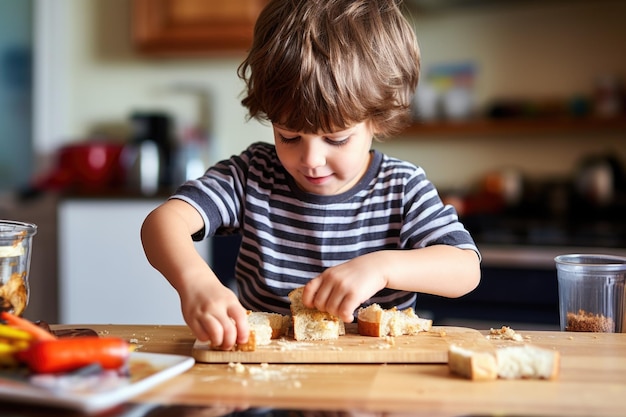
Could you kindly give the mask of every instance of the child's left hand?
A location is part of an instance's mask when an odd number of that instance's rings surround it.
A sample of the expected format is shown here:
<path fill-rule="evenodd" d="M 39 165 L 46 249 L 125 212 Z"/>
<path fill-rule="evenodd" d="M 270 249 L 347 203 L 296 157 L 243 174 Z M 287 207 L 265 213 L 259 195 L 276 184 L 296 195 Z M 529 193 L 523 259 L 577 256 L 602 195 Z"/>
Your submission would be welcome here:
<path fill-rule="evenodd" d="M 302 298 L 303 303 L 308 307 L 314 307 L 321 311 L 335 315 L 345 322 L 352 322 L 354 318 L 353 313 L 362 303 L 387 286 L 388 279 L 385 275 L 384 261 L 381 251 L 361 256 L 339 265 L 329 268 L 306 284 Z"/>

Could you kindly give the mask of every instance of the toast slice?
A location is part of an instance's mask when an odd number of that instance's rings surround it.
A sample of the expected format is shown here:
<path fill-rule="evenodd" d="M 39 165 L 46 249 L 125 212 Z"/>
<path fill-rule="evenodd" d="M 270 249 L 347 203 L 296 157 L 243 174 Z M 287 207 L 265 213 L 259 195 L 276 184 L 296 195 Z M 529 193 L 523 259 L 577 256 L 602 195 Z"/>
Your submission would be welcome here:
<path fill-rule="evenodd" d="M 395 307 L 391 309 L 385 310 L 377 304 L 373 304 L 367 307 L 359 309 L 357 315 L 358 329 L 358 333 L 363 336 L 379 337 L 409 335 L 413 335 L 432 329 L 432 320 L 420 318 L 411 307 L 405 310 L 397 310 Z"/>
<path fill-rule="evenodd" d="M 448 352 L 448 363 L 450 371 L 467 379 L 483 381 L 486 380 L 495 380 L 498 376 L 498 370 L 495 353 L 491 352 L 478 352 L 469 350 L 455 345 L 450 345 Z"/>
<path fill-rule="evenodd" d="M 448 351 L 448 362 L 450 371 L 468 379 L 477 380 L 493 380 L 497 378 L 506 379 L 541 379 L 552 380 L 558 378 L 560 365 L 560 355 L 558 351 L 551 350 L 530 345 L 513 346 L 496 349 L 495 353 L 474 351 L 457 346 L 451 345 Z"/>
<path fill-rule="evenodd" d="M 291 302 L 290 310 L 291 309 L 293 325 L 293 333 L 295 340 L 300 341 L 325 340 L 331 340 L 336 339 L 341 335 L 345 335 L 345 325 L 339 318 L 334 315 L 311 308 L 306 307 L 302 302 L 303 287 L 299 287 L 290 292 L 288 296 Z"/>
<path fill-rule="evenodd" d="M 270 344 L 272 339 L 277 339 L 287 334 L 289 328 L 290 320 L 289 316 L 282 315 L 277 313 L 263 312 L 256 312 L 248 311 L 247 317 L 250 330 L 248 341 L 244 344 L 237 344 L 234 350 L 243 351 L 255 351 L 257 346 L 266 345 Z"/>

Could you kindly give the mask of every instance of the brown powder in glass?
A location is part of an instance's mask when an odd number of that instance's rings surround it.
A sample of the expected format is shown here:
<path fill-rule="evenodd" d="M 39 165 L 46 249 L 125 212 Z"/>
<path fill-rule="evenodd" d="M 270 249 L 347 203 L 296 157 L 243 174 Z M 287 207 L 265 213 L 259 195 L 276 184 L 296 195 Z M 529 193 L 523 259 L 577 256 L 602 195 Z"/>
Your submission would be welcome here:
<path fill-rule="evenodd" d="M 581 332 L 614 332 L 615 326 L 613 319 L 600 314 L 594 314 L 580 309 L 577 313 L 568 312 L 567 315 L 566 331 Z"/>

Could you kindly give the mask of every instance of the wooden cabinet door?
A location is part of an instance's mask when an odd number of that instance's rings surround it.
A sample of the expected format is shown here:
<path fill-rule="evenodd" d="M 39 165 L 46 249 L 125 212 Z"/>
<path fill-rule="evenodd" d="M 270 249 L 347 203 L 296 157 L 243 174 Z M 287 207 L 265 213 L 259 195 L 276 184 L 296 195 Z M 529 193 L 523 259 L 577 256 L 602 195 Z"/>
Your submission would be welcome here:
<path fill-rule="evenodd" d="M 211 55 L 217 53 L 246 51 L 251 45 L 254 25 L 260 12 L 268 0 L 133 0 L 133 41 L 137 50 L 145 54 L 178 56 Z"/>

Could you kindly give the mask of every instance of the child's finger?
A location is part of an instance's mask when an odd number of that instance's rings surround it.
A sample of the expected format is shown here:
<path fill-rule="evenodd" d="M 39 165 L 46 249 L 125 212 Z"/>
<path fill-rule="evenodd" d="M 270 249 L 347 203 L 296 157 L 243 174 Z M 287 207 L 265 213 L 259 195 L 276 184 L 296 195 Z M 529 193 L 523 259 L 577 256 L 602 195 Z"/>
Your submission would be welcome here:
<path fill-rule="evenodd" d="M 317 299 L 318 295 L 317 294 L 322 282 L 322 281 L 318 276 L 309 281 L 305 286 L 302 295 L 302 302 L 306 307 L 311 308 L 315 307 L 314 303 Z"/>
<path fill-rule="evenodd" d="M 231 316 L 234 321 L 237 332 L 236 343 L 239 344 L 243 344 L 247 343 L 249 335 L 249 328 L 246 310 L 242 308 L 235 308 L 232 313 Z"/>

